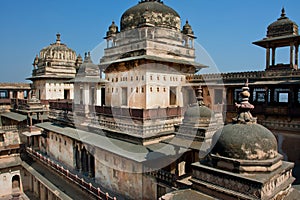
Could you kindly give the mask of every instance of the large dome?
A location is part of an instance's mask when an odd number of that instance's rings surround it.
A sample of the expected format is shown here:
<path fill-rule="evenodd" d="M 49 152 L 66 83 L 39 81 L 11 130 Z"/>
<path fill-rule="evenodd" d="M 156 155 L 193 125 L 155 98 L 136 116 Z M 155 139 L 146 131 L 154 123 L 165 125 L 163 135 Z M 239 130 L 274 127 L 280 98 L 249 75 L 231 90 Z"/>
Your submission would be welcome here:
<path fill-rule="evenodd" d="M 121 31 L 129 30 L 134 29 L 142 25 L 143 24 L 147 24 L 149 25 L 163 27 L 173 29 L 180 31 L 181 26 L 181 22 L 179 14 L 176 11 L 169 7 L 165 5 L 159 0 L 142 0 L 139 4 L 130 8 L 126 11 L 124 13 L 121 18 Z"/>
<path fill-rule="evenodd" d="M 60 34 L 55 35 L 57 36 L 56 42 L 44 48 L 40 51 L 40 59 L 57 59 L 69 61 L 76 61 L 76 52 L 70 48 L 66 45 L 62 43 L 61 42 L 60 38 Z"/>
<path fill-rule="evenodd" d="M 217 142 L 212 151 L 213 154 L 229 158 L 245 160 L 264 160 L 271 159 L 275 158 L 278 154 L 277 147 L 277 141 L 274 135 L 266 128 L 258 124 L 247 124 L 249 125 L 241 124 L 229 124 L 224 127 L 216 133 L 215 137 L 219 137 Z"/>

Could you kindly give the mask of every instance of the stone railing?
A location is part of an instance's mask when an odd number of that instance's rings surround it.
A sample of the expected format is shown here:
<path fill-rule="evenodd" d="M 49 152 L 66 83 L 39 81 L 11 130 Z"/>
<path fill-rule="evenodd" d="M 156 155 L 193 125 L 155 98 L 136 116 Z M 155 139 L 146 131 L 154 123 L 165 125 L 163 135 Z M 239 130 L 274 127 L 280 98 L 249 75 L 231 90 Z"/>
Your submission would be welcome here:
<path fill-rule="evenodd" d="M 23 128 L 25 128 L 23 126 L 13 125 L 3 125 L 5 126 L 0 126 L 0 129 L 4 131 L 20 130 L 18 129 Z"/>
<path fill-rule="evenodd" d="M 82 113 L 86 113 L 85 109 L 87 109 L 88 113 L 93 113 L 97 115 L 115 118 L 115 117 L 120 118 L 126 118 L 134 120 L 144 121 L 148 120 L 165 119 L 170 119 L 175 118 L 182 117 L 184 113 L 186 108 L 178 107 L 157 108 L 151 109 L 146 109 L 124 108 L 119 107 L 101 106 L 86 106 L 82 104 L 74 104 L 70 101 L 58 100 L 60 101 L 49 101 L 50 109 L 69 111 L 74 111 L 78 114 Z"/>
<path fill-rule="evenodd" d="M 94 196 L 98 199 L 109 200 L 114 200 L 118 199 L 115 197 L 111 197 L 108 193 L 103 191 L 98 187 L 93 186 L 93 184 L 86 181 L 82 178 L 78 177 L 78 175 L 74 174 L 67 169 L 51 160 L 51 159 L 46 157 L 30 148 L 27 148 L 27 153 L 33 158 L 38 160 L 55 171 L 56 172 L 77 185 L 82 189 L 87 192 Z"/>
<path fill-rule="evenodd" d="M 0 104 L 10 104 L 11 102 L 12 101 L 8 98 L 0 98 Z"/>
<path fill-rule="evenodd" d="M 0 151 L 4 151 L 16 149 L 20 149 L 21 145 L 19 144 L 7 144 L 4 142 L 0 142 Z"/>
<path fill-rule="evenodd" d="M 149 172 L 146 173 L 147 175 L 152 176 L 159 180 L 160 181 L 167 184 L 171 186 L 176 186 L 176 180 L 178 179 L 178 175 L 177 177 L 176 175 L 164 170 L 155 170 L 153 171 L 148 169 Z"/>
<path fill-rule="evenodd" d="M 300 79 L 300 71 L 284 70 L 271 70 L 267 71 L 257 71 L 243 72 L 225 73 L 205 74 L 189 75 L 186 77 L 187 81 L 191 82 L 198 81 L 202 82 L 206 81 L 221 80 L 219 79 L 225 80 L 236 79 L 234 80 L 240 79 L 244 80 L 253 78 L 254 79 L 265 79 L 269 78 L 292 77 L 299 77 Z"/>
<path fill-rule="evenodd" d="M 300 108 L 296 107 L 289 107 L 288 105 L 284 106 L 276 105 L 254 105 L 255 107 L 251 112 L 252 114 L 259 115 L 280 115 L 292 117 L 300 117 Z M 227 105 L 227 107 L 226 111 L 229 112 L 236 112 L 236 108 L 235 105 Z"/>

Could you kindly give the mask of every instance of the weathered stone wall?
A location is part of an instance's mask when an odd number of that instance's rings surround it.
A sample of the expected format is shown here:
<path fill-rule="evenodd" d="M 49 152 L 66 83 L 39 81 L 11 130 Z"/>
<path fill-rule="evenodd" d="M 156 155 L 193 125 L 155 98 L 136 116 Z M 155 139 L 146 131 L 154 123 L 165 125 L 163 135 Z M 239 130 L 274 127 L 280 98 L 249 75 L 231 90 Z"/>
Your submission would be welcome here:
<path fill-rule="evenodd" d="M 67 137 L 53 132 L 49 132 L 49 136 L 47 139 L 47 153 L 51 156 L 67 165 L 73 168 L 74 159 L 73 152 L 73 140 Z"/>
<path fill-rule="evenodd" d="M 149 176 L 145 177 L 142 173 L 142 164 L 133 161 L 128 159 L 123 158 L 119 156 L 103 150 L 97 149 L 95 152 L 95 156 L 96 160 L 95 163 L 96 167 L 95 172 L 95 177 L 96 181 L 108 188 L 115 191 L 119 192 L 123 195 L 128 197 L 132 199 L 156 199 L 156 185 L 155 180 L 152 180 Z"/>

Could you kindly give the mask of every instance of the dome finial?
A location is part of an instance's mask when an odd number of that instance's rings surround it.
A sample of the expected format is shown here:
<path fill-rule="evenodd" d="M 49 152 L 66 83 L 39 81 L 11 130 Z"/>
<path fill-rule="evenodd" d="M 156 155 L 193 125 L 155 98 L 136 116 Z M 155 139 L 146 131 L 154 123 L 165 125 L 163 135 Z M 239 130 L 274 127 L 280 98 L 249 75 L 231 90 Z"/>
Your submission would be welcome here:
<path fill-rule="evenodd" d="M 283 5 L 281 12 L 281 16 L 283 19 L 286 15 L 284 6 Z"/>
<path fill-rule="evenodd" d="M 205 105 L 203 99 L 203 90 L 201 86 L 200 85 L 197 89 L 197 97 L 196 98 L 199 106 L 204 106 Z"/>
<path fill-rule="evenodd" d="M 60 44 L 61 41 L 60 36 L 61 36 L 60 33 L 57 33 L 56 35 L 57 39 L 56 37 L 56 43 L 59 44 Z"/>
<path fill-rule="evenodd" d="M 250 111 L 255 108 L 254 107 L 253 105 L 249 103 L 249 99 L 250 95 L 248 84 L 248 79 L 247 79 L 244 87 L 242 87 L 242 91 L 243 90 L 240 94 L 240 95 L 242 99 L 241 104 L 235 103 L 236 109 L 237 107 L 238 116 L 235 118 L 233 118 L 233 123 L 246 124 L 255 124 L 256 122 L 256 118 L 253 117 Z"/>

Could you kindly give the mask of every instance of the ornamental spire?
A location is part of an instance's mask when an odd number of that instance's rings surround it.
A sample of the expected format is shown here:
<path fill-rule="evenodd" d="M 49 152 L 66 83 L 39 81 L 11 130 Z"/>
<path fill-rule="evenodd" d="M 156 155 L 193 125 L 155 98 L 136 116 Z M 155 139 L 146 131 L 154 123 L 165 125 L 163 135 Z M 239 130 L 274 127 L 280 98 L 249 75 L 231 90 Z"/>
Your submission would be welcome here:
<path fill-rule="evenodd" d="M 253 105 L 249 103 L 249 99 L 250 95 L 248 84 L 248 78 L 247 80 L 244 87 L 242 87 L 242 91 L 243 90 L 240 94 L 242 100 L 240 104 L 236 103 L 235 104 L 238 114 L 236 118 L 233 118 L 233 123 L 246 124 L 255 124 L 257 120 L 257 118 L 254 118 L 250 111 L 255 108 L 254 107 Z"/>
<path fill-rule="evenodd" d="M 57 33 L 56 35 L 57 39 L 56 37 L 56 43 L 59 44 L 61 43 L 60 35 L 61 37 L 60 33 Z"/>
<path fill-rule="evenodd" d="M 196 98 L 199 106 L 204 106 L 205 105 L 203 99 L 203 90 L 201 86 L 200 85 L 197 89 L 197 97 Z"/>
<path fill-rule="evenodd" d="M 285 17 L 286 15 L 284 7 L 283 7 L 281 11 L 281 17 Z"/>

